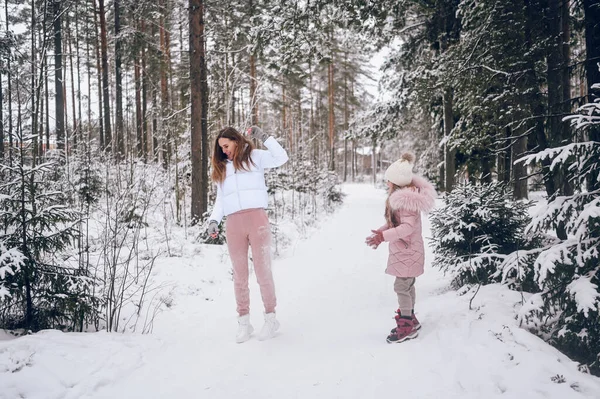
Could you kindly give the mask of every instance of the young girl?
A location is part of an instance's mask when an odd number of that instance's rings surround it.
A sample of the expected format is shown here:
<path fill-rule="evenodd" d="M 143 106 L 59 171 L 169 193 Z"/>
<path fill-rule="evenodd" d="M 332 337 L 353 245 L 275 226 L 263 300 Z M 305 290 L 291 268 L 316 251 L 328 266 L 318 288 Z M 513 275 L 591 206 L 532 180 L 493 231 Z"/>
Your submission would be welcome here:
<path fill-rule="evenodd" d="M 276 299 L 274 282 L 271 269 L 271 232 L 268 218 L 265 209 L 268 205 L 268 195 L 264 175 L 265 169 L 278 167 L 287 162 L 288 156 L 286 152 L 273 137 L 268 136 L 259 128 L 254 126 L 248 130 L 248 135 L 264 143 L 267 150 L 254 149 L 252 142 L 232 127 L 223 128 L 216 137 L 212 161 L 212 179 L 217 185 L 217 195 L 215 204 L 209 220 L 208 233 L 215 238 L 219 231 L 218 226 L 224 216 L 227 216 L 226 227 L 226 238 L 230 256 L 233 266 L 233 277 L 238 316 L 238 329 L 236 341 L 240 343 L 247 341 L 254 330 L 250 323 L 248 250 L 251 246 L 255 273 L 259 284 L 265 313 L 265 322 L 259 334 L 259 340 L 271 338 L 280 326 L 275 316 Z"/>
<path fill-rule="evenodd" d="M 387 337 L 387 343 L 397 343 L 417 337 L 420 324 L 414 315 L 415 297 L 415 279 L 424 272 L 424 244 L 422 234 L 421 212 L 426 212 L 433 208 L 435 202 L 436 194 L 434 187 L 425 179 L 412 173 L 415 158 L 412 153 L 404 153 L 400 159 L 389 166 L 385 173 L 389 194 L 386 203 L 385 214 L 386 224 L 376 230 L 372 230 L 373 234 L 366 239 L 366 243 L 375 249 L 384 241 L 389 242 L 389 252 L 386 273 L 395 276 L 394 290 L 397 295 L 399 308 L 395 317 L 397 325 Z"/>

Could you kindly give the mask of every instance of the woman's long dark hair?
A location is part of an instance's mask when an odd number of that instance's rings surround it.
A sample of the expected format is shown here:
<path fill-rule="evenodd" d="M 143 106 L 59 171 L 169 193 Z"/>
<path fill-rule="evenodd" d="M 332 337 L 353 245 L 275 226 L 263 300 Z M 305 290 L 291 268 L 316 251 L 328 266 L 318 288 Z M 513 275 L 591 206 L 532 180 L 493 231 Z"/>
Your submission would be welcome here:
<path fill-rule="evenodd" d="M 227 155 L 222 150 L 217 141 L 221 138 L 225 138 L 235 142 L 236 146 L 232 158 L 233 163 L 235 170 L 250 170 L 250 164 L 253 163 L 250 157 L 251 152 L 254 148 L 252 142 L 244 137 L 233 127 L 226 127 L 219 132 L 215 140 L 212 161 L 212 180 L 218 183 L 221 183 L 225 180 L 226 174 Z"/>

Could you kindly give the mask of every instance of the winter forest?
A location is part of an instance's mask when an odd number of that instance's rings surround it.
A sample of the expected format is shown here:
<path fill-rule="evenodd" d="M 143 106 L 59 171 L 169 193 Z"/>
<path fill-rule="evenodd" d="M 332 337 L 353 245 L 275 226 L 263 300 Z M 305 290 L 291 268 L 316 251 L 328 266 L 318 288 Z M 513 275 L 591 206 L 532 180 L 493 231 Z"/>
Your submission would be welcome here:
<path fill-rule="evenodd" d="M 160 268 L 178 259 L 222 252 L 208 259 L 226 258 L 223 233 L 213 239 L 205 232 L 217 190 L 209 177 L 216 134 L 227 125 L 242 131 L 256 124 L 286 148 L 290 162 L 267 175 L 275 257 L 324 226 L 346 203 L 345 187 L 383 188 L 383 171 L 407 149 L 417 154 L 416 170 L 436 185 L 439 206 L 429 215 L 431 266 L 449 278 L 450 289 L 474 300 L 489 286 L 502 286 L 519 297 L 513 308 L 514 324 L 544 341 L 578 364 L 579 372 L 600 376 L 600 0 L 328 0 L 1 0 L 0 25 L 0 328 L 16 340 L 47 330 L 89 334 L 104 332 L 150 335 L 158 319 L 174 305 L 166 287 L 155 278 Z M 3 366 L 0 347 L 0 392 L 4 372 L 21 370 Z"/>

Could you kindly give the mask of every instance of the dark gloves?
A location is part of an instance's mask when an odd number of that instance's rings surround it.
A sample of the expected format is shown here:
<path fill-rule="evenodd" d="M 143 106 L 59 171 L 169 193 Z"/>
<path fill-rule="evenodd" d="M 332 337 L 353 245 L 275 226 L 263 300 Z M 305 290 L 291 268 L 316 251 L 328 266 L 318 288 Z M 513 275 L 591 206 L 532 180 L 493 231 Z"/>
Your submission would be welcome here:
<path fill-rule="evenodd" d="M 216 221 L 212 220 L 209 223 L 207 230 L 207 232 L 211 238 L 216 238 L 218 235 L 219 231 L 218 224 Z"/>
<path fill-rule="evenodd" d="M 372 235 L 367 237 L 365 241 L 367 245 L 371 246 L 375 250 L 384 240 L 382 232 L 381 232 L 377 230 L 372 230 Z"/>
<path fill-rule="evenodd" d="M 253 138 L 259 140 L 257 141 L 263 142 L 269 138 L 269 135 L 265 133 L 262 129 L 257 126 L 253 126 L 248 129 L 247 130 L 247 135 L 248 135 Z"/>

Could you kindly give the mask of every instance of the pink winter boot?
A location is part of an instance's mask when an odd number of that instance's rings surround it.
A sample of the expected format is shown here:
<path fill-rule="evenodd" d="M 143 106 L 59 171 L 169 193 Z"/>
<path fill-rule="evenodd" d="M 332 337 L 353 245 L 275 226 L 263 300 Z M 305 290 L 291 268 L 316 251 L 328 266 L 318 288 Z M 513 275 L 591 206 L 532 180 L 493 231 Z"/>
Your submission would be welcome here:
<path fill-rule="evenodd" d="M 419 330 L 421 328 L 421 324 L 420 323 L 416 317 L 414 312 L 412 312 L 411 315 L 413 323 L 413 326 L 415 330 Z M 397 324 L 398 320 L 401 316 L 401 311 L 402 310 L 398 309 L 394 318 L 396 321 Z M 394 333 L 395 333 L 397 327 L 395 327 L 389 332 Z"/>
<path fill-rule="evenodd" d="M 399 343 L 409 339 L 416 338 L 418 335 L 418 331 L 414 328 L 414 324 L 412 318 L 404 317 L 399 317 L 397 320 L 397 326 L 396 330 L 389 335 L 386 340 L 389 343 Z"/>

